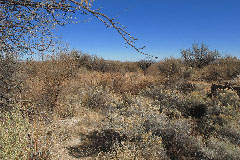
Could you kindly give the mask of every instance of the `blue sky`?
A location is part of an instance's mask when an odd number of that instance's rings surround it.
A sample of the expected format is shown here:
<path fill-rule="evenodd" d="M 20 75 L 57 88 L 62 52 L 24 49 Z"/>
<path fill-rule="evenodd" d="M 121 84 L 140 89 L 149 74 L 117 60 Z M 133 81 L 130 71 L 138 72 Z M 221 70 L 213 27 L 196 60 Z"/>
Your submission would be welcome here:
<path fill-rule="evenodd" d="M 180 49 L 190 48 L 193 42 L 202 42 L 208 45 L 210 49 L 217 49 L 222 55 L 229 54 L 240 57 L 240 0 L 95 0 L 93 4 L 93 8 L 102 7 L 102 12 L 112 17 L 118 16 L 117 21 L 128 27 L 125 29 L 138 39 L 136 45 L 140 47 L 146 45 L 145 52 L 154 56 L 157 56 L 161 59 L 172 56 L 177 57 L 181 57 Z M 126 61 L 133 61 L 146 58 L 131 48 L 125 48 L 124 41 L 118 33 L 113 29 L 107 29 L 98 19 L 93 18 L 89 23 L 72 24 L 57 30 L 58 34 L 62 36 L 64 41 L 70 44 L 71 48 L 77 49 L 87 53 L 98 55 L 106 59 Z M 124 12 L 127 7 L 129 9 Z"/>

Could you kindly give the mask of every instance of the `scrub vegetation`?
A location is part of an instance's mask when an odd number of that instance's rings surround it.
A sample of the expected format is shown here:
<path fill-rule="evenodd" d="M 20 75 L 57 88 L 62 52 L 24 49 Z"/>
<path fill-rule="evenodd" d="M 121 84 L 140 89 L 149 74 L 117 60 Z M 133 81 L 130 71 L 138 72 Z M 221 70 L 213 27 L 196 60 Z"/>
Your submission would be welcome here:
<path fill-rule="evenodd" d="M 181 50 L 182 57 L 178 59 L 171 56 L 159 61 L 151 60 L 159 58 L 143 52 L 144 47 L 138 47 L 134 45 L 138 39 L 132 36 L 116 18 L 105 15 L 100 8 L 92 7 L 93 1 L 85 0 L 18 0 L 12 0 L 4 1 L 0 0 L 0 155 L 1 160 L 21 159 L 26 160 L 50 160 L 101 159 L 138 159 L 189 160 L 193 159 L 220 160 L 240 160 L 240 61 L 237 57 L 221 56 L 217 50 L 212 51 L 204 44 L 193 44 L 192 48 Z M 83 16 L 90 18 L 95 18 L 108 28 L 113 28 L 125 42 L 126 46 L 133 48 L 137 52 L 149 58 L 136 62 L 124 62 L 107 60 L 77 51 L 68 51 L 59 38 L 53 34 L 56 28 L 74 23 L 80 23 L 80 20 L 72 20 Z M 27 59 L 28 55 L 36 56 L 37 52 L 43 56 L 41 62 Z M 20 61 L 18 56 L 24 56 L 24 60 Z M 44 53 L 53 53 L 48 58 Z"/>
<path fill-rule="evenodd" d="M 1 108 L 0 121 L 0 159 L 24 159 L 28 160 L 43 159 L 140 159 L 195 159 L 213 159 L 222 160 L 231 159 L 236 160 L 240 159 L 240 99 L 237 91 L 230 88 L 240 86 L 240 59 L 231 56 L 223 57 L 219 55 L 217 51 L 209 52 L 205 45 L 193 44 L 194 52 L 189 49 L 182 51 L 183 58 L 178 59 L 170 57 L 160 61 L 152 61 L 144 60 L 137 62 L 129 62 L 111 61 L 77 51 L 64 52 L 50 58 L 46 58 L 42 61 L 19 61 L 10 56 L 0 57 L 0 83 L 0 104 Z M 232 87 L 214 88 L 214 93 L 210 97 L 212 84 L 225 84 L 227 81 Z M 194 55 L 199 53 L 203 55 Z"/>

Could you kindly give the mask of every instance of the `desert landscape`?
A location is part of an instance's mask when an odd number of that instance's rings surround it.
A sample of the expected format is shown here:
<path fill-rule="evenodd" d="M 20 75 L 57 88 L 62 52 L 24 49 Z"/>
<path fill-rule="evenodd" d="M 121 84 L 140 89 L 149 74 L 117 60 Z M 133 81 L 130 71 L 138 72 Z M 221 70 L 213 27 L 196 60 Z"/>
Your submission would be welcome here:
<path fill-rule="evenodd" d="M 240 38 L 239 27 L 240 1 L 178 0 L 158 1 L 148 0 L 7 0 L 0 0 L 0 160 L 143 160 L 240 160 Z"/>
<path fill-rule="evenodd" d="M 169 58 L 156 62 L 145 60 L 134 62 L 109 61 L 77 51 L 71 51 L 43 61 L 28 61 L 14 62 L 9 59 L 1 60 L 1 72 L 4 76 L 2 81 L 8 85 L 8 90 L 1 84 L 1 159 L 59 159 L 63 160 L 70 159 L 236 159 L 240 159 L 240 123 L 239 109 L 240 104 L 239 91 L 231 89 L 235 86 L 240 86 L 240 60 L 233 57 L 218 57 L 211 63 L 198 66 L 198 59 L 192 58 L 192 63 L 183 58 L 179 59 Z M 19 85 L 21 90 L 12 89 L 15 85 Z M 9 83 L 13 80 L 19 84 Z M 225 84 L 233 87 L 224 87 Z M 15 103 L 8 103 L 10 100 Z M 201 59 L 205 61 L 210 59 Z"/>

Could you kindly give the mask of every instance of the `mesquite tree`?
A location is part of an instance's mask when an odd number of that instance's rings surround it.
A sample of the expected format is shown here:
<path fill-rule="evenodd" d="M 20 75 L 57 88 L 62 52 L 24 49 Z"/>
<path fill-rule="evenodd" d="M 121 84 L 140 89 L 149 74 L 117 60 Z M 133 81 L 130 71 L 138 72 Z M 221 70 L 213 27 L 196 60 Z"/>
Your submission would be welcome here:
<path fill-rule="evenodd" d="M 53 34 L 53 30 L 58 26 L 64 26 L 71 23 L 76 23 L 79 21 L 74 19 L 79 17 L 81 15 L 87 15 L 95 17 L 103 23 L 106 27 L 110 28 L 114 28 L 121 36 L 125 40 L 125 44 L 130 46 L 138 52 L 148 56 L 151 56 L 142 52 L 143 47 L 141 48 L 136 47 L 134 43 L 137 39 L 130 34 L 123 25 L 116 21 L 116 17 L 114 18 L 110 18 L 99 9 L 98 8 L 94 9 L 91 6 L 94 0 L 40 0 L 0 0 L 0 53 L 3 55 L 8 52 L 15 53 L 20 54 L 18 53 L 24 54 L 33 53 L 37 51 L 43 51 L 48 49 L 55 45 L 58 40 Z"/>
<path fill-rule="evenodd" d="M 194 43 L 192 46 L 192 50 L 191 48 L 187 49 L 181 50 L 182 57 L 184 62 L 191 67 L 194 67 L 201 68 L 210 64 L 215 61 L 220 57 L 220 53 L 216 50 L 212 51 L 208 48 L 208 46 L 202 43 L 200 46 L 198 43 Z"/>

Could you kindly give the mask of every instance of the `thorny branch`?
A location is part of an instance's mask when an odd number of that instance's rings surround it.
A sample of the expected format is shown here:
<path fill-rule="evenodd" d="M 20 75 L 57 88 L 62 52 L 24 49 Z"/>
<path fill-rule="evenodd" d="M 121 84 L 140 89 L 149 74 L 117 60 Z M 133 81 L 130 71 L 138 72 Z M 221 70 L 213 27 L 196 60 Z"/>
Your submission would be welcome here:
<path fill-rule="evenodd" d="M 64 26 L 71 23 L 79 23 L 73 20 L 73 16 L 80 12 L 80 14 L 85 15 L 89 15 L 97 18 L 109 28 L 114 28 L 122 37 L 125 41 L 125 45 L 128 45 L 133 48 L 138 52 L 147 56 L 152 57 L 154 56 L 145 53 L 141 50 L 146 47 L 145 46 L 141 48 L 136 47 L 134 43 L 138 40 L 130 34 L 123 25 L 116 21 L 115 22 L 116 17 L 111 19 L 103 13 L 99 12 L 100 9 L 91 9 L 91 3 L 87 0 L 43 0 L 40 1 L 36 0 L 0 0 L 0 52 L 2 55 L 6 52 L 25 53 L 27 54 L 36 51 L 43 51 L 55 46 L 58 42 L 57 38 L 53 36 L 52 30 L 59 26 Z"/>

